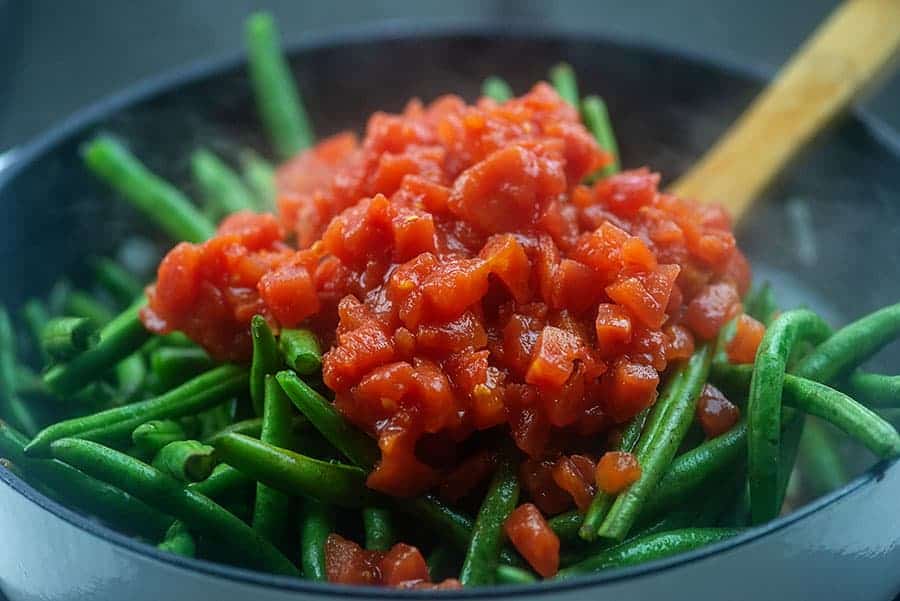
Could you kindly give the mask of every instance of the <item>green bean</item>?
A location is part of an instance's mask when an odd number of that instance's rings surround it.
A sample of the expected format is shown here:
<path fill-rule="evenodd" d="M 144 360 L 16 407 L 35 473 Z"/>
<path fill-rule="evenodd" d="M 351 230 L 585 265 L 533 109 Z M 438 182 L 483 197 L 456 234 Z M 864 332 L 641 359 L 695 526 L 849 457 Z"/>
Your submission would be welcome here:
<path fill-rule="evenodd" d="M 189 489 L 174 479 L 127 455 L 90 441 L 66 438 L 55 441 L 51 449 L 55 457 L 99 479 L 118 487 L 184 522 L 188 528 L 225 543 L 223 550 L 236 552 L 236 559 L 267 571 L 288 575 L 297 575 L 297 569 L 273 546 L 240 520 L 206 497 Z"/>
<path fill-rule="evenodd" d="M 807 419 L 800 441 L 799 454 L 798 458 L 803 466 L 802 476 L 812 496 L 818 496 L 840 487 L 848 481 L 848 477 L 841 460 L 821 424 Z"/>
<path fill-rule="evenodd" d="M 322 353 L 318 342 L 314 334 L 307 330 L 284 329 L 279 336 L 278 346 L 288 366 L 301 375 L 310 375 L 320 371 L 322 363 Z"/>
<path fill-rule="evenodd" d="M 242 175 L 247 187 L 251 190 L 256 198 L 257 208 L 262 211 L 274 211 L 277 193 L 276 186 L 275 168 L 255 152 L 248 149 L 240 153 L 240 160 L 242 168 Z"/>
<path fill-rule="evenodd" d="M 66 299 L 64 309 L 67 314 L 88 319 L 97 327 L 102 327 L 114 318 L 114 316 L 111 310 L 97 300 L 93 296 L 79 290 L 75 290 L 70 292 Z"/>
<path fill-rule="evenodd" d="M 200 373 L 215 367 L 215 362 L 203 349 L 196 347 L 173 347 L 163 346 L 153 351 L 150 355 L 150 368 L 156 379 L 156 387 L 160 390 L 167 390 L 181 384 Z"/>
<path fill-rule="evenodd" d="M 827 421 L 861 443 L 879 458 L 890 458 L 900 453 L 900 436 L 893 427 L 875 413 L 846 395 L 821 383 L 798 377 L 786 376 L 784 382 L 784 401 L 796 409 L 823 419 Z"/>
<path fill-rule="evenodd" d="M 292 405 L 273 376 L 267 374 L 265 381 L 263 420 L 261 432 L 261 441 L 277 447 L 288 448 L 293 440 L 292 421 Z M 287 495 L 260 482 L 257 489 L 252 524 L 256 531 L 277 545 L 281 543 L 287 528 L 290 500 Z"/>
<path fill-rule="evenodd" d="M 685 500 L 737 461 L 746 453 L 747 425 L 743 419 L 729 431 L 709 440 L 674 459 L 672 463 L 660 480 L 641 513 L 642 519 L 658 515 L 663 511 Z"/>
<path fill-rule="evenodd" d="M 452 509 L 436 498 L 430 495 L 409 499 L 394 499 L 394 506 L 397 510 L 415 519 L 424 526 L 433 532 L 440 534 L 444 540 L 461 550 L 467 549 L 469 545 L 473 527 L 473 520 L 469 517 Z"/>
<path fill-rule="evenodd" d="M 697 350 L 657 402 L 642 435 L 635 448 L 635 453 L 641 468 L 641 476 L 626 490 L 618 496 L 598 531 L 599 536 L 621 540 L 626 536 L 673 459 L 684 437 L 694 418 L 697 401 L 708 376 L 713 348 L 705 344 Z M 662 416 L 654 420 L 654 412 Z"/>
<path fill-rule="evenodd" d="M 745 303 L 745 312 L 762 323 L 768 326 L 775 317 L 778 311 L 778 308 L 770 282 L 766 281 L 758 288 L 754 290 L 749 294 Z"/>
<path fill-rule="evenodd" d="M 261 437 L 263 417 L 256 417 L 247 419 L 232 423 L 204 439 L 207 444 L 211 444 L 217 437 L 231 433 L 241 434 L 255 438 Z"/>
<path fill-rule="evenodd" d="M 172 442 L 185 440 L 189 437 L 182 424 L 175 420 L 152 420 L 144 423 L 135 428 L 132 434 L 132 440 L 135 447 L 142 456 L 152 458 L 164 447 Z"/>
<path fill-rule="evenodd" d="M 38 299 L 29 299 L 23 306 L 21 312 L 22 319 L 26 326 L 33 346 L 37 351 L 40 356 L 42 363 L 47 363 L 49 359 L 41 344 L 41 336 L 44 327 L 50 318 L 46 307 L 42 301 Z"/>
<path fill-rule="evenodd" d="M 44 381 L 51 391 L 61 396 L 68 396 L 76 392 L 100 376 L 117 363 L 140 348 L 150 336 L 139 319 L 139 313 L 145 303 L 141 300 L 135 303 L 101 329 L 98 344 L 77 356 L 69 362 L 52 367 L 44 376 Z"/>
<path fill-rule="evenodd" d="M 228 434 L 215 439 L 214 444 L 223 461 L 261 482 L 291 496 L 301 495 L 317 499 L 323 502 L 343 507 L 357 508 L 370 504 L 375 495 L 365 486 L 366 473 L 358 467 L 318 460 L 267 444 L 258 440 L 238 434 Z"/>
<path fill-rule="evenodd" d="M 490 98 L 499 103 L 503 103 L 511 99 L 514 95 L 512 90 L 508 83 L 503 79 L 497 76 L 489 76 L 483 82 L 481 90 L 482 95 Z"/>
<path fill-rule="evenodd" d="M 293 403 L 300 411 L 325 438 L 354 464 L 370 471 L 374 466 L 379 456 L 376 443 L 364 433 L 347 423 L 330 402 L 309 386 L 294 373 L 290 371 L 281 371 L 275 377 Z"/>
<path fill-rule="evenodd" d="M 515 463 L 508 453 L 503 453 L 501 457 L 489 488 L 478 514 L 472 531 L 470 544 L 464 560 L 460 575 L 460 581 L 464 587 L 486 585 L 493 582 L 499 561 L 499 556 L 503 541 L 503 524 L 517 505 L 519 494 L 519 487 Z"/>
<path fill-rule="evenodd" d="M 314 143 L 315 137 L 299 93 L 292 78 L 289 67 L 281 53 L 279 37 L 274 21 L 268 13 L 254 13 L 246 22 L 246 43 L 249 61 L 248 66 L 257 106 L 264 126 L 280 158 L 287 159 Z"/>
<path fill-rule="evenodd" d="M 579 535 L 579 530 L 584 522 L 584 518 L 578 510 L 572 510 L 557 515 L 549 519 L 548 524 L 563 544 L 577 544 L 583 541 Z"/>
<path fill-rule="evenodd" d="M 44 328 L 41 338 L 41 343 L 47 355 L 57 360 L 66 360 L 86 350 L 97 343 L 99 338 L 96 325 L 89 319 L 82 317 L 58 317 L 50 320 Z"/>
<path fill-rule="evenodd" d="M 861 403 L 871 408 L 889 408 L 900 407 L 900 375 L 891 376 L 887 375 L 870 373 L 856 370 L 838 387 Z"/>
<path fill-rule="evenodd" d="M 224 399 L 238 393 L 247 386 L 248 376 L 245 368 L 229 365 L 225 365 L 209 371 L 160 396 L 143 401 L 60 422 L 50 426 L 36 435 L 26 448 L 27 454 L 36 456 L 47 453 L 51 441 L 66 437 L 76 437 L 103 442 L 129 436 L 137 426 L 149 420 L 179 417 L 196 413 L 219 403 Z"/>
<path fill-rule="evenodd" d="M 246 187 L 240 177 L 216 155 L 206 149 L 198 149 L 191 156 L 191 169 L 194 180 L 204 197 L 208 205 L 219 215 L 226 215 L 241 211 L 255 209 L 255 202 L 251 193 Z"/>
<path fill-rule="evenodd" d="M 574 107 L 579 107 L 580 99 L 575 73 L 572 67 L 566 63 L 559 63 L 550 69 L 549 75 L 552 84 L 560 96 L 567 102 Z"/>
<path fill-rule="evenodd" d="M 158 470 L 172 477 L 181 482 L 199 482 L 210 476 L 216 466 L 217 460 L 215 448 L 201 443 L 195 440 L 176 440 L 165 445 L 153 459 L 152 466 Z"/>
<path fill-rule="evenodd" d="M 155 540 L 165 532 L 172 519 L 125 492 L 98 480 L 58 460 L 32 459 L 25 456 L 24 447 L 29 440 L 0 419 L 0 454 L 12 460 L 23 473 L 24 479 L 34 486 L 44 489 L 47 494 L 65 505 L 101 519 L 114 527 Z"/>
<path fill-rule="evenodd" d="M 193 537 L 183 522 L 177 519 L 167 531 L 163 541 L 158 544 L 157 548 L 162 551 L 186 557 L 196 557 L 196 545 Z"/>
<path fill-rule="evenodd" d="M 394 543 L 394 538 L 392 520 L 390 511 L 386 509 L 378 507 L 365 507 L 362 512 L 365 537 L 365 545 L 366 549 L 374 551 L 388 551 Z"/>
<path fill-rule="evenodd" d="M 52 287 L 47 297 L 47 309 L 50 316 L 57 316 L 63 314 L 66 302 L 72 288 L 71 283 L 64 278 L 57 281 Z"/>
<path fill-rule="evenodd" d="M 21 399 L 16 391 L 17 371 L 16 343 L 14 330 L 10 318 L 4 306 L 0 305 L 0 415 L 12 421 L 13 425 L 30 435 L 38 430 L 37 420 L 26 403 Z"/>
<path fill-rule="evenodd" d="M 264 317 L 256 314 L 251 321 L 251 334 L 253 349 L 250 377 L 250 393 L 256 415 L 262 415 L 265 391 L 265 376 L 273 374 L 281 367 L 281 363 L 275 338 Z"/>
<path fill-rule="evenodd" d="M 326 558 L 325 545 L 327 538 L 334 528 L 334 514 L 330 507 L 313 499 L 308 499 L 304 502 L 305 510 L 305 516 L 301 531 L 301 563 L 304 579 L 323 582 L 327 581 Z"/>
<path fill-rule="evenodd" d="M 714 528 L 691 528 L 642 536 L 625 542 L 603 551 L 570 567 L 561 570 L 556 574 L 556 579 L 566 579 L 582 574 L 598 572 L 607 569 L 632 565 L 671 556 L 725 540 L 740 533 L 740 529 Z"/>
<path fill-rule="evenodd" d="M 430 577 L 433 582 L 438 582 L 444 579 L 458 575 L 459 563 L 458 553 L 454 546 L 443 542 L 437 545 L 428 556 L 427 561 L 428 572 Z"/>
<path fill-rule="evenodd" d="M 866 360 L 877 351 L 900 335 L 900 302 L 869 314 L 837 331 L 802 360 L 793 371 L 796 375 L 827 384 L 832 382 Z"/>
<path fill-rule="evenodd" d="M 196 492 L 215 500 L 231 496 L 237 493 L 250 490 L 255 483 L 252 479 L 233 467 L 220 463 L 207 478 L 201 481 L 189 484 L 188 488 Z"/>
<path fill-rule="evenodd" d="M 94 257 L 90 262 L 94 277 L 100 286 L 108 292 L 116 302 L 126 306 L 132 303 L 143 294 L 143 285 L 129 272 L 118 263 L 105 257 Z"/>
<path fill-rule="evenodd" d="M 134 401 L 142 393 L 147 374 L 147 369 L 144 358 L 140 352 L 135 352 L 114 366 L 116 380 L 118 387 L 118 393 L 122 403 L 129 403 Z"/>
<path fill-rule="evenodd" d="M 615 495 L 607 493 L 598 488 L 593 500 L 584 516 L 582 524 L 578 533 L 581 538 L 586 541 L 591 541 L 595 539 L 598 528 L 605 518 L 615 499 Z M 633 418 L 624 429 L 620 440 L 613 450 L 631 452 L 637 444 L 651 409 L 646 408 Z"/>
<path fill-rule="evenodd" d="M 846 326 L 829 337 L 827 341 L 817 347 L 799 363 L 793 371 L 796 375 L 826 384 L 830 384 L 862 363 L 900 334 L 900 302 L 869 314 Z M 785 433 L 780 454 L 781 476 L 778 489 L 779 499 L 783 499 L 798 451 L 803 428 L 803 415 L 791 415 L 787 414 L 786 419 Z"/>
<path fill-rule="evenodd" d="M 765 523 L 778 515 L 781 500 L 778 490 L 781 476 L 779 472 L 781 445 L 782 390 L 787 363 L 795 344 L 802 341 L 818 342 L 830 335 L 830 328 L 820 317 L 810 311 L 801 309 L 787 312 L 778 317 L 768 328 L 759 347 L 753 369 L 748 398 L 748 477 L 750 489 L 751 515 L 754 524 Z"/>
<path fill-rule="evenodd" d="M 586 126 L 591 132 L 600 147 L 611 155 L 613 161 L 599 171 L 600 178 L 620 172 L 621 166 L 618 146 L 605 102 L 598 96 L 587 96 L 581 105 L 581 110 Z"/>
<path fill-rule="evenodd" d="M 179 241 L 202 242 L 215 234 L 215 225 L 201 214 L 188 198 L 173 186 L 150 171 L 118 141 L 106 136 L 99 136 L 88 143 L 84 148 L 84 160 L 90 170 L 113 187 L 133 206 L 174 239 Z"/>
<path fill-rule="evenodd" d="M 505 584 L 512 585 L 519 584 L 523 585 L 528 584 L 532 584 L 538 582 L 538 578 L 532 573 L 524 569 L 511 566 L 501 565 L 497 567 L 494 580 L 498 584 Z"/>

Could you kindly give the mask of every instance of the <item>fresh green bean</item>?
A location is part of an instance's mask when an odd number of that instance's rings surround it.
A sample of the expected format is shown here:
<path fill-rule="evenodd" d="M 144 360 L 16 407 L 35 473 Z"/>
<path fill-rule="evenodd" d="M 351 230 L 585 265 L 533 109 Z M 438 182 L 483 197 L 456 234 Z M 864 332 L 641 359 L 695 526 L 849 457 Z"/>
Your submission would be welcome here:
<path fill-rule="evenodd" d="M 211 369 L 215 366 L 215 362 L 203 349 L 196 347 L 177 347 L 163 346 L 153 351 L 150 355 L 150 368 L 156 379 L 155 385 L 160 390 L 167 390 L 179 385 L 200 373 Z"/>
<path fill-rule="evenodd" d="M 445 543 L 439 543 L 428 556 L 427 561 L 428 572 L 430 577 L 433 582 L 438 582 L 446 578 L 455 577 L 458 573 L 460 562 L 457 549 L 452 545 Z"/>
<path fill-rule="evenodd" d="M 784 383 L 784 401 L 796 409 L 823 419 L 827 421 L 861 443 L 877 456 L 881 458 L 893 457 L 900 453 L 900 434 L 887 422 L 872 411 L 843 393 L 818 382 L 799 377 L 785 376 Z"/>
<path fill-rule="evenodd" d="M 680 381 L 676 380 L 659 399 L 635 448 L 635 453 L 641 468 L 641 476 L 626 490 L 618 496 L 598 531 L 599 536 L 621 540 L 626 536 L 673 459 L 694 417 L 697 401 L 708 376 L 712 353 L 711 345 L 702 345 L 679 372 Z M 658 419 L 653 418 L 657 409 L 663 415 Z"/>
<path fill-rule="evenodd" d="M 578 575 L 597 572 L 607 569 L 632 565 L 683 553 L 707 545 L 723 541 L 740 533 L 740 529 L 712 528 L 691 528 L 642 536 L 625 542 L 603 551 L 570 567 L 561 570 L 556 574 L 556 579 L 567 579 Z"/>
<path fill-rule="evenodd" d="M 867 315 L 837 331 L 802 360 L 793 371 L 796 375 L 827 384 L 834 381 L 865 361 L 872 355 L 900 335 L 900 302 Z"/>
<path fill-rule="evenodd" d="M 214 444 L 223 461 L 261 482 L 291 496 L 301 495 L 317 499 L 323 502 L 343 507 L 357 508 L 372 503 L 374 495 L 365 485 L 366 473 L 358 467 L 318 460 L 267 444 L 258 440 L 238 434 L 228 434 L 215 439 Z"/>
<path fill-rule="evenodd" d="M 238 366 L 224 365 L 207 372 L 160 396 L 143 401 L 56 423 L 39 432 L 26 448 L 27 454 L 36 456 L 47 453 L 51 442 L 64 437 L 75 437 L 104 442 L 130 436 L 135 428 L 146 421 L 178 417 L 193 414 L 213 406 L 245 389 L 248 380 L 247 369 Z"/>
<path fill-rule="evenodd" d="M 258 211 L 274 211 L 277 193 L 276 186 L 275 168 L 255 152 L 248 149 L 240 153 L 240 160 L 242 168 L 242 175 L 247 187 L 255 194 Z"/>
<path fill-rule="evenodd" d="M 580 538 L 579 531 L 585 519 L 578 510 L 572 510 L 556 515 L 548 520 L 548 524 L 563 544 L 579 544 L 584 540 Z"/>
<path fill-rule="evenodd" d="M 172 520 L 167 516 L 120 489 L 93 478 L 69 465 L 53 459 L 33 459 L 25 456 L 24 447 L 29 440 L 0 419 L 0 454 L 10 459 L 22 470 L 25 480 L 34 486 L 41 487 L 51 496 L 65 505 L 101 519 L 114 527 L 156 540 L 165 532 Z"/>
<path fill-rule="evenodd" d="M 207 478 L 201 481 L 189 484 L 188 488 L 196 492 L 215 500 L 232 496 L 239 492 L 250 491 L 255 483 L 252 479 L 233 467 L 220 463 Z"/>
<path fill-rule="evenodd" d="M 378 507 L 365 507 L 362 512 L 363 521 L 365 536 L 365 545 L 366 549 L 374 551 L 388 551 L 394 543 L 394 538 L 392 520 L 390 511 L 384 508 Z"/>
<path fill-rule="evenodd" d="M 41 338 L 41 343 L 44 350 L 51 358 L 58 360 L 66 360 L 86 350 L 97 343 L 99 338 L 96 325 L 89 319 L 82 317 L 58 317 L 50 320 L 44 328 Z"/>
<path fill-rule="evenodd" d="M 191 156 L 191 169 L 193 178 L 207 203 L 218 215 L 226 215 L 241 211 L 255 209 L 255 202 L 251 192 L 247 189 L 240 177 L 216 155 L 206 149 L 198 149 Z"/>
<path fill-rule="evenodd" d="M 334 529 L 334 514 L 331 508 L 324 504 L 313 499 L 308 499 L 304 501 L 305 515 L 301 531 L 301 563 L 304 579 L 323 582 L 327 581 L 326 558 L 325 544 L 328 536 Z"/>
<path fill-rule="evenodd" d="M 597 531 L 615 500 L 615 496 L 598 489 L 584 517 L 578 533 L 581 538 L 586 541 L 593 541 L 596 537 Z M 651 409 L 646 408 L 633 418 L 625 428 L 619 441 L 613 450 L 631 452 L 637 443 L 643 430 Z"/>
<path fill-rule="evenodd" d="M 106 136 L 98 136 L 84 147 L 84 160 L 90 170 L 113 187 L 132 205 L 174 239 L 180 241 L 201 242 L 213 236 L 215 227 L 179 190 L 150 171 L 118 141 Z"/>
<path fill-rule="evenodd" d="M 502 453 L 490 486 L 477 516 L 460 575 L 460 581 L 464 587 L 486 585 L 494 581 L 503 539 L 503 524 L 517 505 L 519 494 L 519 487 L 515 463 L 509 453 Z"/>
<path fill-rule="evenodd" d="M 463 550 L 468 548 L 472 533 L 473 521 L 470 517 L 458 512 L 451 508 L 435 497 L 428 495 L 409 499 L 397 499 L 393 501 L 395 509 L 415 519 L 430 531 L 440 534 L 444 540 L 458 549 Z"/>
<path fill-rule="evenodd" d="M 559 63 L 551 68 L 549 74 L 551 82 L 558 93 L 564 100 L 574 107 L 578 107 L 580 103 L 580 98 L 575 73 L 571 65 L 564 63 Z"/>
<path fill-rule="evenodd" d="M 519 584 L 523 585 L 536 583 L 538 579 L 534 574 L 524 569 L 511 566 L 501 565 L 497 567 L 494 580 L 498 584 L 503 584 L 512 585 Z"/>
<path fill-rule="evenodd" d="M 140 320 L 139 313 L 144 305 L 143 299 L 134 304 L 102 328 L 99 334 L 99 342 L 88 350 L 80 354 L 69 362 L 52 367 L 44 376 L 44 381 L 51 391 L 61 396 L 68 396 L 76 392 L 97 378 L 120 361 L 139 349 L 150 336 Z"/>
<path fill-rule="evenodd" d="M 746 453 L 747 427 L 743 419 L 729 431 L 709 440 L 674 459 L 672 463 L 660 480 L 641 513 L 642 519 L 647 519 L 655 516 L 685 500 L 718 475 L 735 464 Z"/>
<path fill-rule="evenodd" d="M 757 352 L 748 397 L 748 477 L 750 488 L 751 512 L 753 523 L 758 524 L 771 520 L 778 515 L 781 500 L 778 490 L 781 476 L 779 469 L 781 448 L 782 410 L 782 391 L 787 362 L 796 343 L 803 341 L 817 343 L 829 336 L 830 328 L 817 314 L 801 309 L 785 312 L 769 325 Z"/>
<path fill-rule="evenodd" d="M 842 383 L 838 387 L 861 403 L 871 408 L 891 408 L 900 407 L 900 375 L 887 375 L 864 372 L 860 370 L 856 370 Z"/>
<path fill-rule="evenodd" d="M 256 314 L 251 321 L 251 334 L 253 349 L 250 377 L 250 393 L 256 415 L 262 415 L 265 392 L 265 376 L 273 374 L 281 368 L 281 362 L 275 338 L 264 317 Z"/>
<path fill-rule="evenodd" d="M 193 537 L 183 522 L 177 519 L 167 531 L 163 541 L 158 544 L 157 548 L 162 551 L 186 557 L 196 557 L 196 544 Z"/>
<path fill-rule="evenodd" d="M 95 279 L 113 298 L 117 302 L 124 306 L 129 305 L 143 294 L 143 286 L 135 277 L 118 263 L 105 257 L 94 257 L 90 262 Z"/>
<path fill-rule="evenodd" d="M 281 371 L 275 377 L 293 403 L 300 411 L 325 438 L 354 464 L 367 470 L 372 470 L 379 456 L 377 446 L 372 439 L 346 422 L 329 401 L 309 386 L 294 373 L 290 371 Z"/>
<path fill-rule="evenodd" d="M 842 486 L 848 481 L 848 476 L 841 460 L 829 438 L 822 424 L 811 420 L 807 420 L 801 437 L 798 459 L 803 467 L 802 476 L 807 488 L 812 496 L 816 497 Z"/>
<path fill-rule="evenodd" d="M 73 290 L 68 295 L 65 302 L 64 309 L 68 315 L 89 319 L 97 328 L 104 326 L 113 319 L 114 315 L 112 311 L 103 304 L 97 300 L 93 296 L 78 290 Z"/>
<path fill-rule="evenodd" d="M 490 98 L 499 103 L 503 103 L 509 100 L 513 97 L 513 92 L 510 86 L 505 80 L 497 76 L 489 76 L 483 82 L 481 90 L 482 95 Z"/>
<path fill-rule="evenodd" d="M 299 374 L 308 375 L 319 372 L 322 364 L 322 351 L 314 334 L 307 330 L 284 329 L 279 336 L 278 346 L 288 366 Z"/>
<path fill-rule="evenodd" d="M 261 441 L 274 446 L 285 448 L 289 447 L 293 439 L 292 422 L 292 405 L 273 376 L 267 374 L 265 381 L 263 420 L 261 432 Z M 276 545 L 280 545 L 287 530 L 290 498 L 283 492 L 272 488 L 262 483 L 258 483 L 252 523 L 254 529 Z"/>
<path fill-rule="evenodd" d="M 600 147 L 611 155 L 613 161 L 598 172 L 602 178 L 619 172 L 621 168 L 620 156 L 617 142 L 605 102 L 598 96 L 587 96 L 581 105 L 581 111 L 586 125 L 591 132 Z"/>
<path fill-rule="evenodd" d="M 41 344 L 41 335 L 46 324 L 50 319 L 48 311 L 44 303 L 38 299 L 30 299 L 22 305 L 21 316 L 26 326 L 34 349 L 36 349 L 43 364 L 47 363 L 49 359 Z"/>
<path fill-rule="evenodd" d="M 298 575 L 297 569 L 278 550 L 239 519 L 206 497 L 189 489 L 171 477 L 127 455 L 90 441 L 68 438 L 54 441 L 51 450 L 55 457 L 101 480 L 118 487 L 165 512 L 183 521 L 187 527 L 207 536 L 226 543 L 223 547 L 235 550 L 238 560 L 267 571 L 288 575 Z"/>
<path fill-rule="evenodd" d="M 170 420 L 152 420 L 144 423 L 135 428 L 132 434 L 132 440 L 135 447 L 142 456 L 152 458 L 165 446 L 173 442 L 187 440 L 188 436 L 183 425 L 179 421 L 168 419 Z"/>
<path fill-rule="evenodd" d="M 143 390 L 147 374 L 147 368 L 144 358 L 140 352 L 135 352 L 114 366 L 116 380 L 118 387 L 118 394 L 122 403 L 130 403 L 137 399 Z"/>
<path fill-rule="evenodd" d="M 30 435 L 38 430 L 37 421 L 30 408 L 19 396 L 16 390 L 17 372 L 16 342 L 15 335 L 11 321 L 5 308 L 0 304 L 0 415 L 5 416 L 12 421 L 13 425 Z"/>
<path fill-rule="evenodd" d="M 280 158 L 287 159 L 314 143 L 315 137 L 299 93 L 291 75 L 289 67 L 281 53 L 279 37 L 273 18 L 268 13 L 254 13 L 246 22 L 246 41 L 249 71 L 257 106 L 264 126 Z"/>
<path fill-rule="evenodd" d="M 826 384 L 830 384 L 857 367 L 900 334 L 900 302 L 869 314 L 846 326 L 832 335 L 803 359 L 792 372 L 798 376 Z M 803 415 L 797 414 L 792 416 L 786 412 L 786 420 L 785 433 L 780 454 L 781 476 L 779 483 L 779 507 L 784 497 L 798 451 L 803 428 Z"/>
<path fill-rule="evenodd" d="M 181 482 L 199 482 L 209 477 L 215 468 L 217 461 L 215 448 L 201 443 L 195 440 L 176 440 L 165 445 L 153 459 L 152 466 L 158 470 L 172 477 Z"/>

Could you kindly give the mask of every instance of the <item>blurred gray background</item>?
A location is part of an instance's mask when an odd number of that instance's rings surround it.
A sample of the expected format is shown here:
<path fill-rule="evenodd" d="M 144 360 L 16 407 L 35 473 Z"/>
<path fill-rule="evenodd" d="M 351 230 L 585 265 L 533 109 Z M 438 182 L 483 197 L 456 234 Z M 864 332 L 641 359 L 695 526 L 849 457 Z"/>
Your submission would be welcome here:
<path fill-rule="evenodd" d="M 839 2 L 835 0 L 559 0 L 555 1 L 471 0 L 259 0 L 0 0 L 0 151 L 25 142 L 82 107 L 138 81 L 192 61 L 225 55 L 241 47 L 243 18 L 254 9 L 268 9 L 277 16 L 287 42 L 299 40 L 313 32 L 327 31 L 382 19 L 439 18 L 481 20 L 504 18 L 530 19 L 577 30 L 592 30 L 652 43 L 661 43 L 774 70 Z M 863 103 L 900 130 L 900 77 L 893 76 Z"/>

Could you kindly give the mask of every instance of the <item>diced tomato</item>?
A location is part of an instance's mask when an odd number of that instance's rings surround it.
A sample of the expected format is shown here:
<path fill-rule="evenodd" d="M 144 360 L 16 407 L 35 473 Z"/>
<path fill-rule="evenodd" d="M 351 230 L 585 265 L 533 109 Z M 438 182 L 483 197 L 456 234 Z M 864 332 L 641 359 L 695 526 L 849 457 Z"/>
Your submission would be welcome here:
<path fill-rule="evenodd" d="M 707 286 L 689 303 L 685 316 L 685 323 L 700 338 L 704 340 L 711 340 L 717 335 L 720 328 L 741 310 L 740 298 L 734 284 L 730 282 L 718 282 Z"/>
<path fill-rule="evenodd" d="M 743 314 L 738 317 L 737 325 L 734 337 L 728 343 L 726 349 L 729 361 L 736 364 L 745 363 L 754 363 L 757 350 L 765 334 L 766 329 L 764 325 L 750 316 Z"/>
<path fill-rule="evenodd" d="M 381 568 L 383 584 L 394 587 L 402 587 L 417 583 L 429 581 L 429 572 L 424 558 L 417 548 L 403 543 L 397 543 L 389 551 L 381 561 Z"/>
<path fill-rule="evenodd" d="M 326 571 L 329 582 L 341 584 L 374 585 L 381 583 L 381 554 L 363 550 L 359 545 L 336 534 L 330 534 L 325 541 Z"/>
<path fill-rule="evenodd" d="M 609 494 L 618 494 L 640 478 L 642 471 L 637 459 L 631 452 L 609 451 L 602 456 L 596 467 L 596 481 L 599 488 Z"/>
<path fill-rule="evenodd" d="M 608 392 L 606 411 L 616 422 L 621 423 L 630 419 L 646 408 L 652 405 L 656 399 L 659 380 L 658 372 L 650 366 L 621 359 L 615 363 L 611 370 L 604 375 Z"/>
<path fill-rule="evenodd" d="M 706 384 L 698 401 L 697 410 L 697 417 L 707 437 L 714 438 L 732 429 L 740 418 L 740 409 L 728 400 L 721 391 L 711 384 Z"/>
<path fill-rule="evenodd" d="M 586 511 L 591 502 L 594 495 L 594 464 L 591 459 L 583 455 L 562 456 L 558 459 L 551 472 L 553 479 L 558 486 L 570 494 L 579 510 Z"/>
<path fill-rule="evenodd" d="M 507 519 L 504 525 L 504 530 L 513 545 L 539 574 L 547 579 L 558 572 L 560 541 L 536 506 L 530 503 L 526 503 L 515 509 Z"/>

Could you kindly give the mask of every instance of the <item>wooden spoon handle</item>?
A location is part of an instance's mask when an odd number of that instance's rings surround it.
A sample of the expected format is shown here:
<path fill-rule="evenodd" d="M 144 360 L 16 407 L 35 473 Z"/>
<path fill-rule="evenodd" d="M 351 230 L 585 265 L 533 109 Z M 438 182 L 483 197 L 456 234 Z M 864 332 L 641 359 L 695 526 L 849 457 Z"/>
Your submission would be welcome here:
<path fill-rule="evenodd" d="M 834 117 L 844 109 L 863 87 L 874 78 L 900 47 L 900 0 L 847 0 L 817 30 L 780 71 L 778 75 L 707 154 L 671 187 L 672 191 L 681 196 L 722 203 L 737 220 L 783 167 Z"/>

